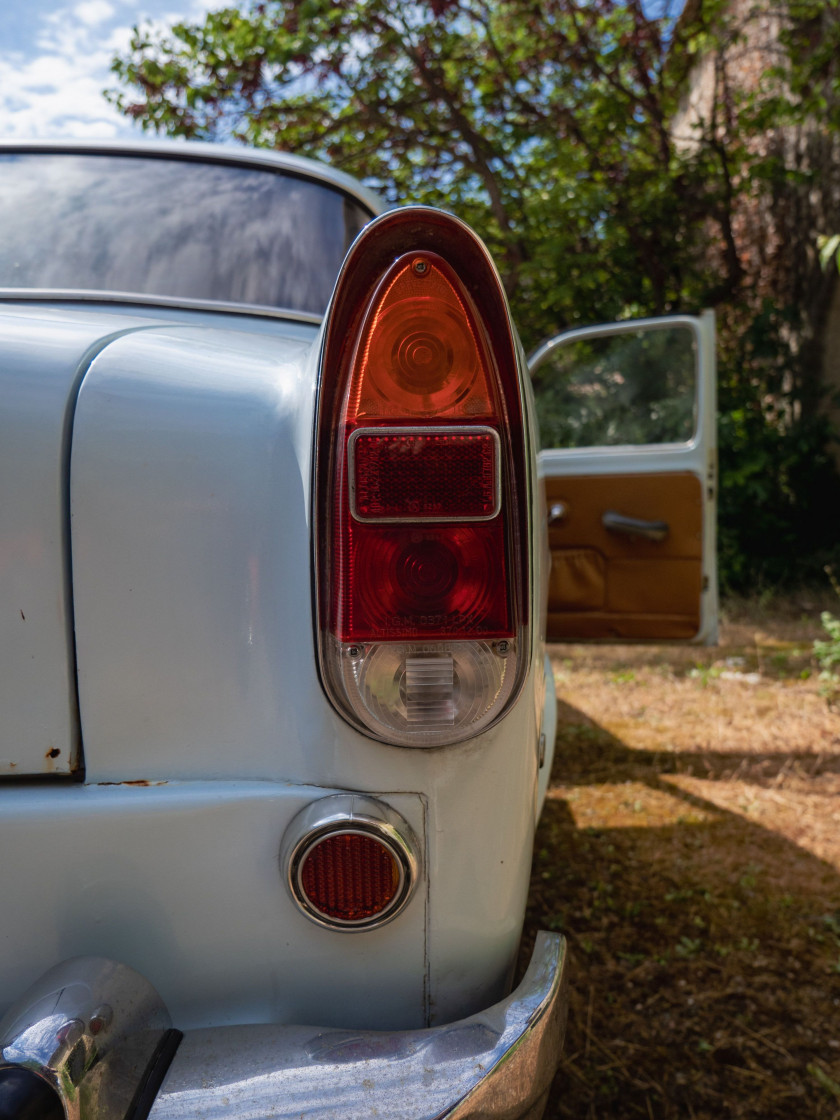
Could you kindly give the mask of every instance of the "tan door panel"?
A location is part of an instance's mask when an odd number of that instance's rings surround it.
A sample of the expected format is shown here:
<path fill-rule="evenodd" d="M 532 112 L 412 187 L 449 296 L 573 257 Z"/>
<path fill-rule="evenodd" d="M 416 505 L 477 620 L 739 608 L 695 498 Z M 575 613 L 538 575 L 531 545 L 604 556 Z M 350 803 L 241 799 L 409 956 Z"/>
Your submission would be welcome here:
<path fill-rule="evenodd" d="M 603 639 L 686 639 L 695 636 L 701 626 L 703 493 L 701 481 L 691 472 L 545 478 L 548 509 L 563 507 L 562 517 L 549 522 L 549 540 L 552 556 L 548 609 L 548 640 Z M 606 528 L 602 519 L 607 512 L 647 523 L 666 523 L 665 539 L 655 540 Z"/>

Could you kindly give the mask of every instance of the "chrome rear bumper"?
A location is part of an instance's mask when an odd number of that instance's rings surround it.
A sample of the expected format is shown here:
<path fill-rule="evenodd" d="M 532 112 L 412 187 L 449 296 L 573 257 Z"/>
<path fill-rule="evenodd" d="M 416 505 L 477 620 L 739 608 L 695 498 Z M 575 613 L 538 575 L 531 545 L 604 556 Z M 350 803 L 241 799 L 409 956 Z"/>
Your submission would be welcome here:
<path fill-rule="evenodd" d="M 472 1120 L 535 1120 L 541 1113 L 561 1050 L 566 1014 L 566 957 L 564 940 L 556 934 L 539 933 L 526 977 L 508 998 L 475 1015 L 448 1025 L 412 1031 L 353 1031 L 300 1026 L 255 1025 L 196 1030 L 185 1034 L 148 1112 L 149 1120 L 290 1120 L 304 1116 L 309 1120 Z M 87 1120 L 83 1077 L 72 1102 L 64 1100 L 63 1080 L 37 1068 L 38 1057 L 28 1060 L 20 1037 L 9 1038 L 9 1029 L 20 1023 L 22 1000 L 0 1026 L 0 1066 L 22 1065 L 51 1080 L 63 1101 L 68 1120 Z M 101 1107 L 107 1096 L 99 1089 L 96 1120 L 143 1120 L 148 1107 L 133 1103 L 128 1113 L 110 1114 Z M 87 1077 L 96 1077 L 96 1045 L 88 1054 Z M 146 1067 L 142 1076 L 159 1081 Z"/>

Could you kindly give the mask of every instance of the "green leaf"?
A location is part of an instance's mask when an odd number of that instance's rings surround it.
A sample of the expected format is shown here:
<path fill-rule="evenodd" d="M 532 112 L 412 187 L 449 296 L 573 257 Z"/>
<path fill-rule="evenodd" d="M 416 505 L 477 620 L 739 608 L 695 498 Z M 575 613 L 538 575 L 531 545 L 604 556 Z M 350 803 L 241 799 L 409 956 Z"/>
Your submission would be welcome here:
<path fill-rule="evenodd" d="M 840 234 L 836 234 L 829 237 L 822 236 L 818 238 L 819 256 L 820 264 L 823 270 L 827 269 L 833 257 L 835 258 L 839 270 L 840 268 Z"/>

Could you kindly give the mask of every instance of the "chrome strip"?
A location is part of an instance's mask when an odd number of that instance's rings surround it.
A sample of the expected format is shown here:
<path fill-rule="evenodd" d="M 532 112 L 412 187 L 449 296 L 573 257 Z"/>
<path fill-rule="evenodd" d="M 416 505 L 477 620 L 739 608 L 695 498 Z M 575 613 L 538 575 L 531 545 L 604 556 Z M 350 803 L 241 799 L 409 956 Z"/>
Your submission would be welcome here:
<path fill-rule="evenodd" d="M 363 795 L 339 794 L 322 798 L 305 807 L 290 823 L 283 837 L 280 856 L 281 870 L 292 898 L 310 920 L 328 929 L 341 932 L 360 932 L 379 928 L 394 919 L 407 905 L 420 878 L 419 846 L 412 829 L 402 816 L 385 803 Z M 305 857 L 314 845 L 328 836 L 347 833 L 366 834 L 382 841 L 395 858 L 400 868 L 401 880 L 397 892 L 388 907 L 370 919 L 346 921 L 329 917 L 314 907 L 304 892 L 300 877 L 300 868 Z"/>
<path fill-rule="evenodd" d="M 128 304 L 144 306 L 261 316 L 289 320 L 320 326 L 323 316 L 313 312 L 290 310 L 268 306 L 155 295 L 147 293 L 116 292 L 107 290 L 20 288 L 0 287 L 0 299 L 18 302 L 40 301 L 94 303 L 99 304 Z"/>
<path fill-rule="evenodd" d="M 58 1093 L 67 1120 L 123 1120 L 136 1096 L 140 1093 L 159 1053 L 173 1027 L 165 1006 L 151 984 L 131 968 L 103 958 L 81 957 L 69 960 L 47 971 L 0 1020 L 0 1068 L 26 1069 L 38 1075 Z"/>
<path fill-rule="evenodd" d="M 538 1116 L 560 1057 L 567 1006 L 565 941 L 558 934 L 539 933 L 530 965 L 522 983 L 506 1000 L 458 1022 L 430 1029 L 399 1032 L 356 1031 L 297 1026 L 244 1026 L 187 1032 L 149 1116 L 149 1120 L 247 1120 L 271 1116 L 272 1120 L 369 1120 L 377 1116 L 395 1120 L 505 1120 Z"/>
<path fill-rule="evenodd" d="M 441 425 L 426 426 L 419 425 L 406 427 L 374 427 L 360 428 L 353 431 L 347 442 L 349 499 L 351 514 L 359 522 L 371 524 L 405 524 L 420 525 L 456 522 L 467 523 L 488 521 L 497 517 L 501 509 L 501 442 L 497 430 L 485 425 L 468 426 L 464 425 L 451 426 Z M 494 507 L 491 513 L 482 515 L 467 515 L 437 516 L 433 514 L 419 514 L 397 517 L 379 517 L 359 514 L 356 504 L 355 465 L 355 444 L 361 436 L 375 436 L 422 437 L 431 435 L 488 435 L 492 437 L 494 449 Z"/>

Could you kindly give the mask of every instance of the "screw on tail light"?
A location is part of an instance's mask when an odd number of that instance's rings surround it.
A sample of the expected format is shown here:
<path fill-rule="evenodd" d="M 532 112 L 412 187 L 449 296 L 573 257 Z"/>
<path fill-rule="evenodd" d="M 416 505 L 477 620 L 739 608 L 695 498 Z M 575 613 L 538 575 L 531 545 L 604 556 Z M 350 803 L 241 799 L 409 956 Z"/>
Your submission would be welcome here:
<path fill-rule="evenodd" d="M 281 863 L 291 895 L 304 914 L 317 924 L 338 930 L 350 931 L 375 928 L 395 918 L 409 901 L 419 877 L 418 845 L 410 826 L 397 812 L 378 800 L 358 795 L 342 794 L 325 797 L 310 804 L 296 816 L 287 829 L 281 851 Z"/>
<path fill-rule="evenodd" d="M 361 731 L 394 745 L 432 747 L 463 741 L 494 723 L 514 699 L 529 664 L 530 483 L 518 349 L 499 277 L 480 240 L 458 219 L 424 207 L 387 213 L 368 226 L 349 252 L 328 312 L 320 368 L 316 442 L 314 539 L 320 670 L 326 691 L 340 712 Z"/>

